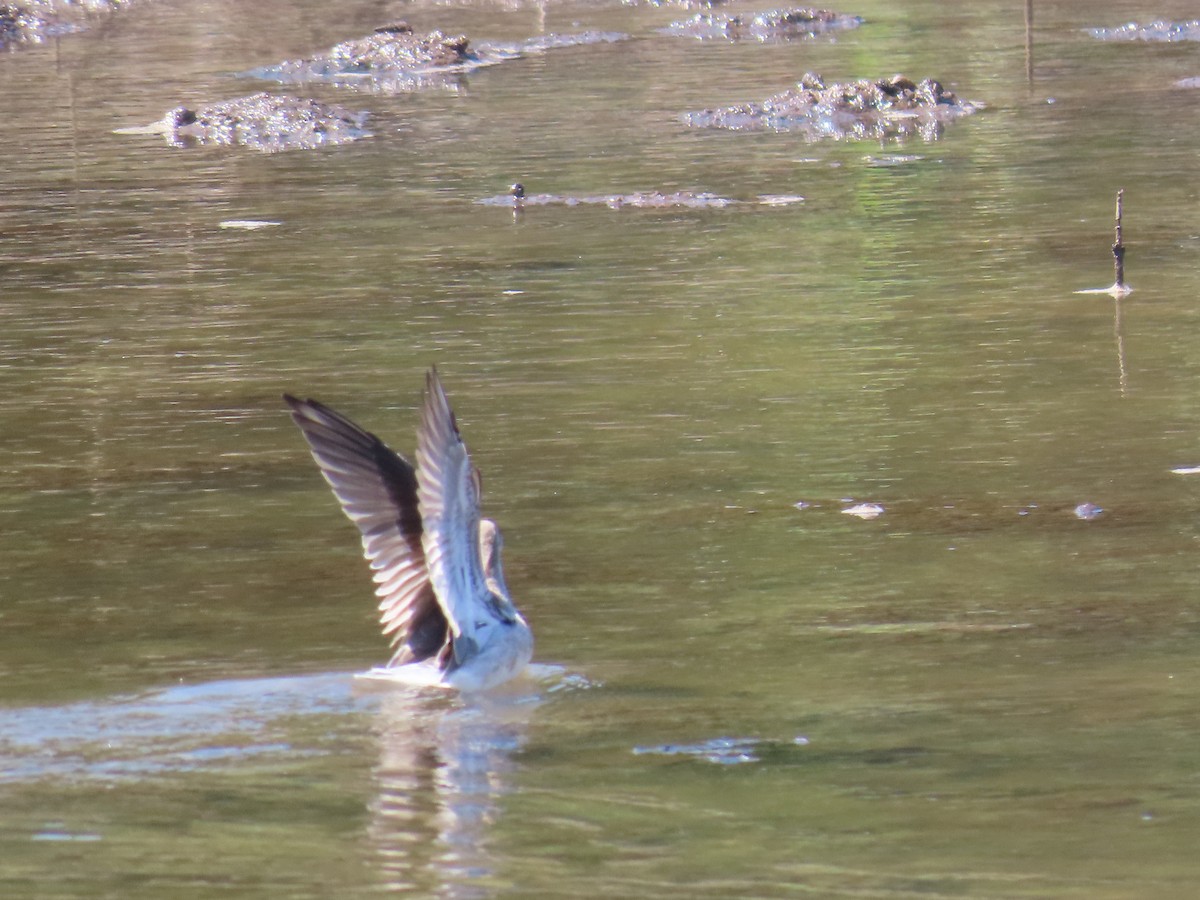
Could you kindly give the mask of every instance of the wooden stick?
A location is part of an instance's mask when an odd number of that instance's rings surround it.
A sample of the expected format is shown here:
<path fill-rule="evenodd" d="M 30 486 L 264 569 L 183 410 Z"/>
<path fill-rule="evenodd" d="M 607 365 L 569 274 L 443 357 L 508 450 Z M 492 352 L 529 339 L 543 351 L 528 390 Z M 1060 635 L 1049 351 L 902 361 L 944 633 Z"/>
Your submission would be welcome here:
<path fill-rule="evenodd" d="M 1123 243 L 1122 218 L 1124 188 L 1117 191 L 1115 219 L 1115 240 L 1112 246 L 1112 251 L 1114 258 L 1115 279 L 1114 288 L 1125 289 L 1124 272 L 1124 259 L 1125 247 Z"/>

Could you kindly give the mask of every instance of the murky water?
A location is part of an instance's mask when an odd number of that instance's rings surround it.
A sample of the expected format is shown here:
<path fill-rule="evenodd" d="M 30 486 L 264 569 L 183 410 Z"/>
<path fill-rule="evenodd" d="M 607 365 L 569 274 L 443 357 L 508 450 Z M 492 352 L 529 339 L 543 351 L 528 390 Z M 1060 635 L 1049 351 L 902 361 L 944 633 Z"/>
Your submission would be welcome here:
<path fill-rule="evenodd" d="M 0 57 L 0 152 L 8 165 L 0 217 L 0 887 L 3 897 L 512 896 L 1192 897 L 1200 874 L 1200 761 L 1194 740 L 1200 697 L 1200 478 L 1170 472 L 1200 462 L 1199 94 L 1172 85 L 1200 73 L 1200 44 L 1098 43 L 1084 29 L 1195 15 L 1183 0 L 1039 4 L 1029 47 L 1022 3 L 858 3 L 864 26 L 831 39 L 732 44 L 656 36 L 686 11 L 595 2 L 506 9 L 501 5 L 155 1 L 58 41 Z M 509 584 L 538 635 L 537 658 L 566 667 L 568 680 L 479 703 L 357 689 L 349 675 L 386 659 L 354 530 L 342 519 L 278 399 L 283 390 L 320 397 L 410 452 L 423 370 L 438 363 L 506 537 Z M 231 73 L 317 52 L 397 18 L 498 41 L 589 28 L 629 32 L 631 41 L 548 52 L 467 75 L 458 89 L 388 96 L 316 86 L 307 94 L 371 113 L 371 140 L 307 154 L 165 147 L 158 138 L 111 135 L 179 104 L 221 100 L 261 88 Z M 687 128 L 682 113 L 770 97 L 808 70 L 830 77 L 933 76 L 989 109 L 948 126 L 940 142 L 881 146 Z M 475 204 L 517 180 L 538 194 L 708 190 L 726 197 L 803 194 L 804 203 L 700 210 L 543 206 L 524 213 Z M 1129 298 L 1074 294 L 1111 283 L 1112 207 L 1124 186 Z M 254 232 L 219 227 L 233 218 L 279 222 Z M 874 520 L 842 514 L 857 502 L 883 505 Z"/>

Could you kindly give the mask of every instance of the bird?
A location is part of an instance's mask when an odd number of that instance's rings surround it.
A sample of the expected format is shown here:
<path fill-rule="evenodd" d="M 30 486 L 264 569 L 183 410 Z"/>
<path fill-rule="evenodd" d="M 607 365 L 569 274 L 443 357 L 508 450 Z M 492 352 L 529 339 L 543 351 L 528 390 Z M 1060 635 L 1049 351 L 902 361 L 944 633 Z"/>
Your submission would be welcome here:
<path fill-rule="evenodd" d="M 373 572 L 382 628 L 396 650 L 386 666 L 374 668 L 364 676 L 411 684 L 453 688 L 465 693 L 486 691 L 519 675 L 532 659 L 533 632 L 510 598 L 501 563 L 502 536 L 494 521 L 480 517 L 481 479 L 471 461 L 435 366 L 428 371 L 418 430 L 415 466 L 374 435 L 323 403 L 286 394 L 282 396 L 324 477 L 347 515 L 360 531 L 365 556 Z"/>

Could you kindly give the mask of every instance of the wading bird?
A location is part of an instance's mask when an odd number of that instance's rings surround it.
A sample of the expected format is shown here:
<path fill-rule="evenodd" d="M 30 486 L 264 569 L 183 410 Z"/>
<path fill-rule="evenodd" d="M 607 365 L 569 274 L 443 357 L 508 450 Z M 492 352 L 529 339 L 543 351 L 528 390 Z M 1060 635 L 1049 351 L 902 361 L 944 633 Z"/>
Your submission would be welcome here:
<path fill-rule="evenodd" d="M 395 652 L 387 666 L 372 669 L 367 676 L 411 684 L 444 686 L 466 691 L 484 691 L 518 675 L 532 658 L 532 632 L 511 600 L 501 569 L 501 534 L 494 521 L 480 518 L 480 479 L 470 460 L 436 369 L 429 370 L 418 432 L 416 468 L 375 436 L 318 401 L 283 395 L 322 473 L 345 512 L 361 533 L 364 552 L 373 572 L 384 634 L 390 636 Z"/>

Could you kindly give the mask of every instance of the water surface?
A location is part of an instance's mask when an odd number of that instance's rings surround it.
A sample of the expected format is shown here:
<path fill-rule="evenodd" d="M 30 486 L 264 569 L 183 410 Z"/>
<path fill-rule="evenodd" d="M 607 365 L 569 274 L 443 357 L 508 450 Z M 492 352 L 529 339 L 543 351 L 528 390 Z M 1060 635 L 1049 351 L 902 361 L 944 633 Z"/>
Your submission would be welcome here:
<path fill-rule="evenodd" d="M 0 219 L 0 677 L 0 892 L 9 897 L 472 896 L 1191 897 L 1197 878 L 1200 605 L 1195 597 L 1200 481 L 1169 470 L 1200 463 L 1197 115 L 1179 80 L 1200 74 L 1194 46 L 1096 42 L 1086 29 L 1189 15 L 1188 4 L 1066 2 L 1035 9 L 1031 45 L 1021 4 L 860 3 L 861 28 L 798 43 L 699 43 L 657 33 L 686 10 L 592 2 L 547 5 L 167 2 L 139 4 L 85 32 L 0 57 L 0 151 L 9 164 Z M 537 633 L 537 658 L 564 666 L 577 680 L 477 706 L 449 698 L 355 692 L 350 675 L 386 659 L 356 542 L 278 400 L 283 390 L 321 398 L 411 452 L 424 369 L 438 364 L 485 482 L 487 510 L 505 527 L 509 584 Z M 472 73 L 456 89 L 388 96 L 313 86 L 317 99 L 371 112 L 372 139 L 330 150 L 269 155 L 231 148 L 176 149 L 111 130 L 262 88 L 233 73 L 317 52 L 397 18 L 498 41 L 591 28 L 631 33 L 631 41 L 556 51 Z M 832 79 L 928 75 L 989 108 L 949 126 L 939 142 L 882 146 L 688 129 L 685 112 L 767 98 L 809 69 Z M 518 180 L 540 194 L 704 190 L 724 196 L 804 195 L 789 206 L 659 210 L 543 206 L 522 215 L 474 203 Z M 1111 283 L 1112 199 L 1125 187 L 1128 299 L 1073 293 Z M 280 222 L 253 232 L 219 227 L 234 218 Z M 884 506 L 871 521 L 841 514 L 857 502 Z M 1085 502 L 1105 511 L 1087 522 L 1073 514 Z"/>

